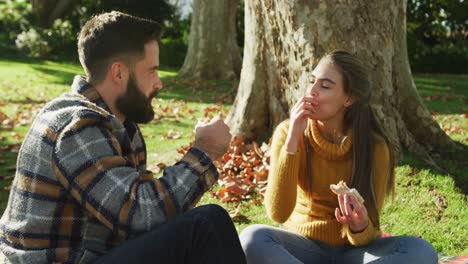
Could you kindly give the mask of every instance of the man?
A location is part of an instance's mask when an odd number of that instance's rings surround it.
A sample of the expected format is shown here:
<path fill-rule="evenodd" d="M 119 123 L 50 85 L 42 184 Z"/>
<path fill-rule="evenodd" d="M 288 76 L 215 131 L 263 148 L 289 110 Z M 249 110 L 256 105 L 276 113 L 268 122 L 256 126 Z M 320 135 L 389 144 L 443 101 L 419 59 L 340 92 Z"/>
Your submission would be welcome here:
<path fill-rule="evenodd" d="M 227 125 L 220 119 L 197 126 L 194 145 L 178 163 L 166 169 L 162 177 L 156 180 L 146 168 L 146 147 L 137 123 L 149 122 L 155 116 L 150 101 L 162 87 L 157 71 L 159 64 L 159 40 L 160 28 L 157 23 L 118 12 L 111 12 L 96 16 L 86 23 L 79 34 L 78 47 L 80 61 L 86 73 L 86 79 L 76 76 L 72 86 L 72 91 L 48 103 L 36 118 L 22 146 L 18 157 L 17 170 L 7 207 L 0 222 L 0 263 L 169 263 L 246 263 L 234 225 L 225 210 L 215 205 L 206 205 L 190 210 L 201 197 L 217 180 L 218 173 L 212 162 L 222 156 L 228 147 L 231 136 Z"/>

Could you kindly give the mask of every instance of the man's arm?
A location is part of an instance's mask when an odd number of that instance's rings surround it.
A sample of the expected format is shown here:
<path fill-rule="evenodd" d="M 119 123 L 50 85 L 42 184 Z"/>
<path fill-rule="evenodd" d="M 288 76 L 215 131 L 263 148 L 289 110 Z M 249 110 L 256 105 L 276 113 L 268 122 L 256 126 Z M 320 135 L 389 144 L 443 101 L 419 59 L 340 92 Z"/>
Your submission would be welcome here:
<path fill-rule="evenodd" d="M 72 122 L 62 131 L 55 145 L 53 166 L 59 180 L 79 204 L 106 226 L 122 236 L 126 237 L 149 230 L 160 224 L 164 223 L 172 216 L 187 210 L 208 189 L 217 181 L 218 173 L 211 160 L 200 147 L 191 149 L 177 164 L 166 169 L 163 176 L 159 179 L 154 179 L 152 173 L 140 173 L 122 154 L 119 143 L 111 132 L 109 127 L 104 121 L 91 119 Z"/>

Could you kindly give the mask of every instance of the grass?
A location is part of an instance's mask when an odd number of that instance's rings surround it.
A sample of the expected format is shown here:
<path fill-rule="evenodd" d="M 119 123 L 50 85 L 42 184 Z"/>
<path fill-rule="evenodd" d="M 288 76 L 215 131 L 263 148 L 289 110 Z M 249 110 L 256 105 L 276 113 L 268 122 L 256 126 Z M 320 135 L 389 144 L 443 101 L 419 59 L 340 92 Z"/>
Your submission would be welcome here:
<path fill-rule="evenodd" d="M 382 224 L 386 232 L 404 235 L 420 235 L 432 243 L 438 251 L 450 255 L 468 255 L 467 229 L 468 209 L 466 190 L 461 190 L 456 182 L 466 182 L 468 168 L 465 160 L 444 160 L 447 170 L 443 173 L 434 171 L 407 155 L 396 170 L 397 184 L 396 188 L 397 194 L 393 201 L 387 203 L 383 211 Z M 193 139 L 193 128 L 197 120 L 220 113 L 225 114 L 231 106 L 235 95 L 234 83 L 226 81 L 184 81 L 177 78 L 175 69 L 161 69 L 160 74 L 165 87 L 154 105 L 157 110 L 157 117 L 151 124 L 141 126 L 147 142 L 149 164 L 154 168 L 157 163 L 172 164 L 178 157 L 177 148 L 188 145 Z M 0 111 L 12 118 L 24 116 L 30 119 L 44 103 L 60 94 L 69 90 L 74 74 L 82 74 L 81 68 L 78 64 L 28 60 L 0 59 Z M 427 75 L 421 74 L 414 77 L 421 96 L 436 119 L 452 138 L 464 145 L 468 145 L 468 120 L 464 115 L 468 110 L 467 102 L 468 98 L 468 75 Z M 237 216 L 233 219 L 239 232 L 248 225 L 259 223 L 276 225 L 267 217 L 263 206 L 244 202 L 237 204 L 220 203 L 212 194 L 216 188 L 204 196 L 201 203 L 219 203 L 230 211 L 240 210 Z M 0 151 L 0 176 L 8 178 L 0 181 L 0 212 L 4 211 L 9 193 L 4 188 L 10 184 L 13 174 L 17 153 L 8 148 Z M 11 130 L 0 129 L 0 148 L 20 144 L 29 127 L 28 122 L 16 126 Z"/>

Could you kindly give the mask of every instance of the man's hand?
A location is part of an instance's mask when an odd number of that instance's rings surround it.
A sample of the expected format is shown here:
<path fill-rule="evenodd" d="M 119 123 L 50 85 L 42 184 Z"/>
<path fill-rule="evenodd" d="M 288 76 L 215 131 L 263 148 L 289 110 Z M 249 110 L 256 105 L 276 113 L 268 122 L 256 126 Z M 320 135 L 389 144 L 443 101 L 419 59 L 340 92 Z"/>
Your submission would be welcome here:
<path fill-rule="evenodd" d="M 230 128 L 225 124 L 223 120 L 218 117 L 214 117 L 210 122 L 206 123 L 198 123 L 195 128 L 195 141 L 193 146 L 205 152 L 209 157 L 212 161 L 216 160 L 221 157 L 227 150 L 229 146 L 231 139 Z"/>

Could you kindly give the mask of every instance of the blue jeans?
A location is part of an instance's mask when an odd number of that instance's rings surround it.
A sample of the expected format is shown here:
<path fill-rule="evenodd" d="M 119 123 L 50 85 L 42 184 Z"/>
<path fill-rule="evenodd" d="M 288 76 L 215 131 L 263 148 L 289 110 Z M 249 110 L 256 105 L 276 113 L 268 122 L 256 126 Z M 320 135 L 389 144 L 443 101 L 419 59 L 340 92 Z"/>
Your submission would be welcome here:
<path fill-rule="evenodd" d="M 171 220 L 166 224 L 154 230 L 126 242 L 110 251 L 109 253 L 99 258 L 95 263 L 101 264 L 110 263 L 176 263 L 187 264 L 225 263 L 240 264 L 245 263 L 245 257 L 239 241 L 236 229 L 228 213 L 221 207 L 217 205 L 204 205 L 195 208 Z"/>
<path fill-rule="evenodd" d="M 240 235 L 241 243 L 247 258 L 247 263 L 253 263 L 257 264 L 268 263 L 279 263 L 283 264 L 302 263 L 396 263 L 400 264 L 409 263 L 414 263 L 437 264 L 438 260 L 438 256 L 431 244 L 420 238 L 407 236 L 400 236 L 376 239 L 366 246 L 358 247 L 347 245 L 334 247 L 323 243 L 319 241 L 309 239 L 299 234 L 266 225 L 253 225 L 244 229 Z"/>

